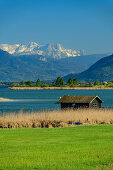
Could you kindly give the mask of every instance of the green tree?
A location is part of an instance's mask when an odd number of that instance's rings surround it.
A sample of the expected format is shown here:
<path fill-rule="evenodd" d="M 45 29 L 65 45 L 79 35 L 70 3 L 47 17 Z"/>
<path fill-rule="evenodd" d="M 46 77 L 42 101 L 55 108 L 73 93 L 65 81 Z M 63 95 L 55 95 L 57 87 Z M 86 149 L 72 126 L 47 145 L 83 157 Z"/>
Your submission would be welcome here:
<path fill-rule="evenodd" d="M 49 85 L 45 83 L 40 85 L 42 86 L 40 87 L 49 87 Z"/>
<path fill-rule="evenodd" d="M 106 86 L 110 83 L 105 81 L 104 81 L 103 84 L 105 86 Z"/>
<path fill-rule="evenodd" d="M 91 82 L 89 82 L 89 87 L 93 87 L 93 83 Z"/>
<path fill-rule="evenodd" d="M 64 84 L 64 80 L 60 77 L 58 77 L 56 81 L 56 86 L 63 86 Z"/>
<path fill-rule="evenodd" d="M 69 86 L 73 86 L 73 79 L 71 78 L 69 78 L 68 81 Z"/>
<path fill-rule="evenodd" d="M 99 81 L 97 80 L 96 79 L 94 83 L 95 87 L 97 85 L 99 85 Z"/>
<path fill-rule="evenodd" d="M 105 86 L 112 87 L 113 87 L 113 82 L 112 81 L 108 82 L 109 83 Z"/>
<path fill-rule="evenodd" d="M 78 86 L 79 85 L 78 80 L 79 79 L 75 78 L 73 80 L 73 85 Z"/>
<path fill-rule="evenodd" d="M 24 81 L 21 81 L 20 84 L 22 86 L 26 85 L 25 84 Z"/>
<path fill-rule="evenodd" d="M 26 84 L 31 87 L 32 85 L 32 81 L 27 81 Z"/>
<path fill-rule="evenodd" d="M 14 87 L 19 87 L 21 85 L 18 83 L 12 83 L 11 86 Z"/>
<path fill-rule="evenodd" d="M 40 87 L 42 83 L 39 78 L 36 82 L 36 86 L 39 87 Z"/>

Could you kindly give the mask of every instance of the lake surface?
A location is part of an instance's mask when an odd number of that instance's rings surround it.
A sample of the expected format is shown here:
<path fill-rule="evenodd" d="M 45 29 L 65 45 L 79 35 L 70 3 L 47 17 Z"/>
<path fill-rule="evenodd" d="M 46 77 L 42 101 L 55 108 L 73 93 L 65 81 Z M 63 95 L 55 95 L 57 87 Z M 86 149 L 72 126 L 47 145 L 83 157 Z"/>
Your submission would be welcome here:
<path fill-rule="evenodd" d="M 22 109 L 25 111 L 33 111 L 48 110 L 60 109 L 60 104 L 57 104 L 57 101 L 64 95 L 95 95 L 100 97 L 104 102 L 102 105 L 102 107 L 113 107 L 113 90 L 11 90 L 7 88 L 9 87 L 0 87 L 0 97 L 12 99 L 14 99 L 14 101 L 6 102 L 0 102 L 0 114 L 2 113 L 17 112 Z"/>

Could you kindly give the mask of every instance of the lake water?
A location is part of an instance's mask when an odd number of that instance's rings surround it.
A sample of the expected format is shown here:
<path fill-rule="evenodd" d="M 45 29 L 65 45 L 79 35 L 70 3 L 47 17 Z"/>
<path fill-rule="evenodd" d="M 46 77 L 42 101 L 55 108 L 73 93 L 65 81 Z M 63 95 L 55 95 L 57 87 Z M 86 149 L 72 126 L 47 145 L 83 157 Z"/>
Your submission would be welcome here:
<path fill-rule="evenodd" d="M 0 113 L 17 112 L 22 109 L 25 111 L 33 111 L 48 110 L 52 110 L 60 108 L 60 104 L 57 104 L 57 101 L 64 95 L 96 95 L 100 97 L 104 102 L 102 105 L 102 107 L 113 107 L 113 90 L 10 90 L 6 87 L 0 87 L 0 97 L 12 99 L 14 99 L 14 101 L 6 102 L 0 102 Z"/>

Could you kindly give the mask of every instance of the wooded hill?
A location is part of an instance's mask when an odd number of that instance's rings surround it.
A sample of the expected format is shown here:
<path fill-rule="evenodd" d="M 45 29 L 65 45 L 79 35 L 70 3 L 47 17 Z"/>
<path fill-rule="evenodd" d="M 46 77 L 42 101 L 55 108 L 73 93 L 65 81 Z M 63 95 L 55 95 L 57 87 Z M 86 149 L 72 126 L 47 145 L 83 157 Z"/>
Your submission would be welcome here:
<path fill-rule="evenodd" d="M 94 63 L 101 58 L 102 58 L 108 54 L 98 55 L 90 55 L 73 57 L 58 59 L 57 59 L 46 57 L 39 55 L 32 55 L 16 56 L 9 54 L 9 53 L 2 50 L 0 50 L 0 62 L 1 60 L 0 69 L 0 81 L 3 82 L 12 82 L 17 81 L 19 82 L 23 80 L 25 81 L 30 80 L 35 81 L 39 78 L 41 79 L 39 80 L 50 81 L 54 80 L 59 76 L 64 76 L 70 73 L 74 73 L 75 72 L 77 73 L 85 70 L 91 66 Z"/>
<path fill-rule="evenodd" d="M 95 81 L 93 80 L 98 79 L 100 81 L 109 81 L 113 80 L 113 53 L 111 56 L 105 57 L 101 59 L 94 64 L 88 69 L 85 71 L 78 74 L 70 74 L 64 77 L 63 76 L 64 81 L 67 81 L 70 77 L 72 78 L 76 78 L 74 77 L 78 78 L 79 81 Z"/>

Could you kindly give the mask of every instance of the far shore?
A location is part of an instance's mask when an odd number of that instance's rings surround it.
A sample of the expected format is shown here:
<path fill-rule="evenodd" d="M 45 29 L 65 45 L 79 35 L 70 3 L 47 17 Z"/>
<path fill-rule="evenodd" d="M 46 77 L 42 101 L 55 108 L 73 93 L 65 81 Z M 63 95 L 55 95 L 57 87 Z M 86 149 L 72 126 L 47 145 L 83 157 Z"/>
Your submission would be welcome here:
<path fill-rule="evenodd" d="M 89 89 L 94 90 L 92 89 L 96 90 L 94 89 L 99 90 L 101 90 L 99 89 L 104 90 L 113 89 L 113 87 L 9 87 L 9 89 L 14 90 L 91 90 Z"/>

